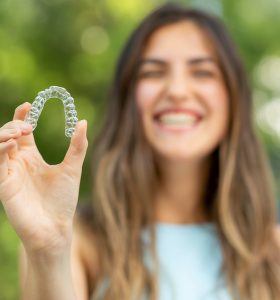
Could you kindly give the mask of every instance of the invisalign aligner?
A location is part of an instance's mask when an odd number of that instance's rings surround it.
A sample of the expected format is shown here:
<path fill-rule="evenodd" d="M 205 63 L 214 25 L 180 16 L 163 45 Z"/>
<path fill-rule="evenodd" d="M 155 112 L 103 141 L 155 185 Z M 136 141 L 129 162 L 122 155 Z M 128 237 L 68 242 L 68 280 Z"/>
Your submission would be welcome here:
<path fill-rule="evenodd" d="M 66 89 L 62 87 L 56 86 L 51 86 L 43 91 L 40 91 L 32 104 L 31 108 L 26 117 L 24 121 L 32 125 L 33 130 L 36 128 L 39 117 L 47 100 L 51 98 L 57 98 L 62 100 L 64 106 L 65 118 L 65 135 L 71 138 L 74 133 L 76 125 L 78 121 L 77 114 L 74 103 L 74 99 Z"/>

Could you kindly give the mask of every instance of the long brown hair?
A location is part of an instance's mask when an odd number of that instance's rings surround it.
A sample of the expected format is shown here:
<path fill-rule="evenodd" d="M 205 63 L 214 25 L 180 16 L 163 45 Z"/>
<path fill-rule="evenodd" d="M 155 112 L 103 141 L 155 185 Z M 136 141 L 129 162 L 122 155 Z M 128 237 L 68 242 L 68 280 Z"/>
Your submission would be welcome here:
<path fill-rule="evenodd" d="M 102 261 L 99 284 L 106 278 L 109 285 L 102 298 L 128 300 L 140 298 L 144 291 L 153 299 L 157 299 L 158 264 L 155 249 L 155 234 L 152 218 L 152 200 L 159 183 L 159 172 L 152 152 L 144 137 L 134 95 L 138 65 L 148 39 L 160 27 L 182 21 L 191 21 L 207 34 L 215 47 L 228 92 L 230 103 L 230 116 L 228 133 L 213 154 L 211 174 L 205 194 L 205 206 L 217 226 L 224 262 L 221 271 L 225 274 L 228 288 L 234 299 L 267 300 L 275 300 L 280 294 L 280 259 L 274 235 L 276 224 L 276 213 L 273 180 L 266 158 L 253 128 L 251 91 L 241 61 L 233 43 L 223 25 L 217 18 L 199 10 L 189 9 L 178 4 L 165 4 L 146 17 L 132 34 L 120 55 L 109 96 L 103 124 L 94 144 L 92 172 L 93 178 L 93 197 L 91 214 L 81 216 L 93 230 L 96 244 Z M 148 270 L 143 259 L 143 242 L 141 233 L 145 225 L 150 235 L 149 250 L 154 263 L 153 268 Z M 94 296 L 99 290 L 97 285 Z"/>

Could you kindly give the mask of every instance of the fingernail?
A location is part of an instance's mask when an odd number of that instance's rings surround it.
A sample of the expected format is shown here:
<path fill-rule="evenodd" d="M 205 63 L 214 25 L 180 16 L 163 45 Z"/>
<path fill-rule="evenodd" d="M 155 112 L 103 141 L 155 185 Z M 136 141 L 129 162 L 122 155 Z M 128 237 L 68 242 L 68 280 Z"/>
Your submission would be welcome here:
<path fill-rule="evenodd" d="M 28 102 L 24 102 L 24 103 L 18 106 L 18 108 L 22 108 L 28 104 L 31 104 Z"/>
<path fill-rule="evenodd" d="M 81 125 L 85 125 L 87 128 L 87 120 L 84 120 L 84 119 L 80 121 Z"/>
<path fill-rule="evenodd" d="M 22 107 L 27 104 L 26 103 L 26 102 L 25 102 L 21 104 L 17 107 Z"/>

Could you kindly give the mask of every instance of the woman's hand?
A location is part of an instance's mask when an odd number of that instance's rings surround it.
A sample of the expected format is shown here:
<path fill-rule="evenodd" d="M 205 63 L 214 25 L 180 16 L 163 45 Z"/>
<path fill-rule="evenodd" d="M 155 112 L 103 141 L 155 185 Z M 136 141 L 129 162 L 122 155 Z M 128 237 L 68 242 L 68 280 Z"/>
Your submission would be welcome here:
<path fill-rule="evenodd" d="M 7 123 L 0 128 L 0 200 L 3 205 L 8 218 L 23 243 L 27 252 L 40 255 L 56 255 L 70 247 L 71 242 L 72 226 L 73 219 L 78 199 L 79 189 L 82 167 L 88 144 L 86 135 L 87 127 L 86 121 L 80 121 L 77 125 L 68 150 L 62 163 L 55 165 L 50 165 L 46 163 L 40 154 L 36 146 L 33 135 L 31 125 L 28 125 L 23 121 L 28 111 L 31 107 L 31 104 L 27 102 L 17 108 L 14 115 L 13 121 Z"/>

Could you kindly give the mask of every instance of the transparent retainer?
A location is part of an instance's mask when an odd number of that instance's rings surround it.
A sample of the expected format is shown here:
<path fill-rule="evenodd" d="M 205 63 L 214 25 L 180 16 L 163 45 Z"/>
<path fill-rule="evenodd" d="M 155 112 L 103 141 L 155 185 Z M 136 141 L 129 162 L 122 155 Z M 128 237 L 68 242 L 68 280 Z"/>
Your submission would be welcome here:
<path fill-rule="evenodd" d="M 74 133 L 76 124 L 77 124 L 78 120 L 77 116 L 77 112 L 75 108 L 74 99 L 66 89 L 62 87 L 56 86 L 51 86 L 43 91 L 40 91 L 32 104 L 31 108 L 26 117 L 24 121 L 32 125 L 33 130 L 35 130 L 40 115 L 47 100 L 51 98 L 57 98 L 62 100 L 64 108 L 65 118 L 65 135 L 71 138 Z"/>

